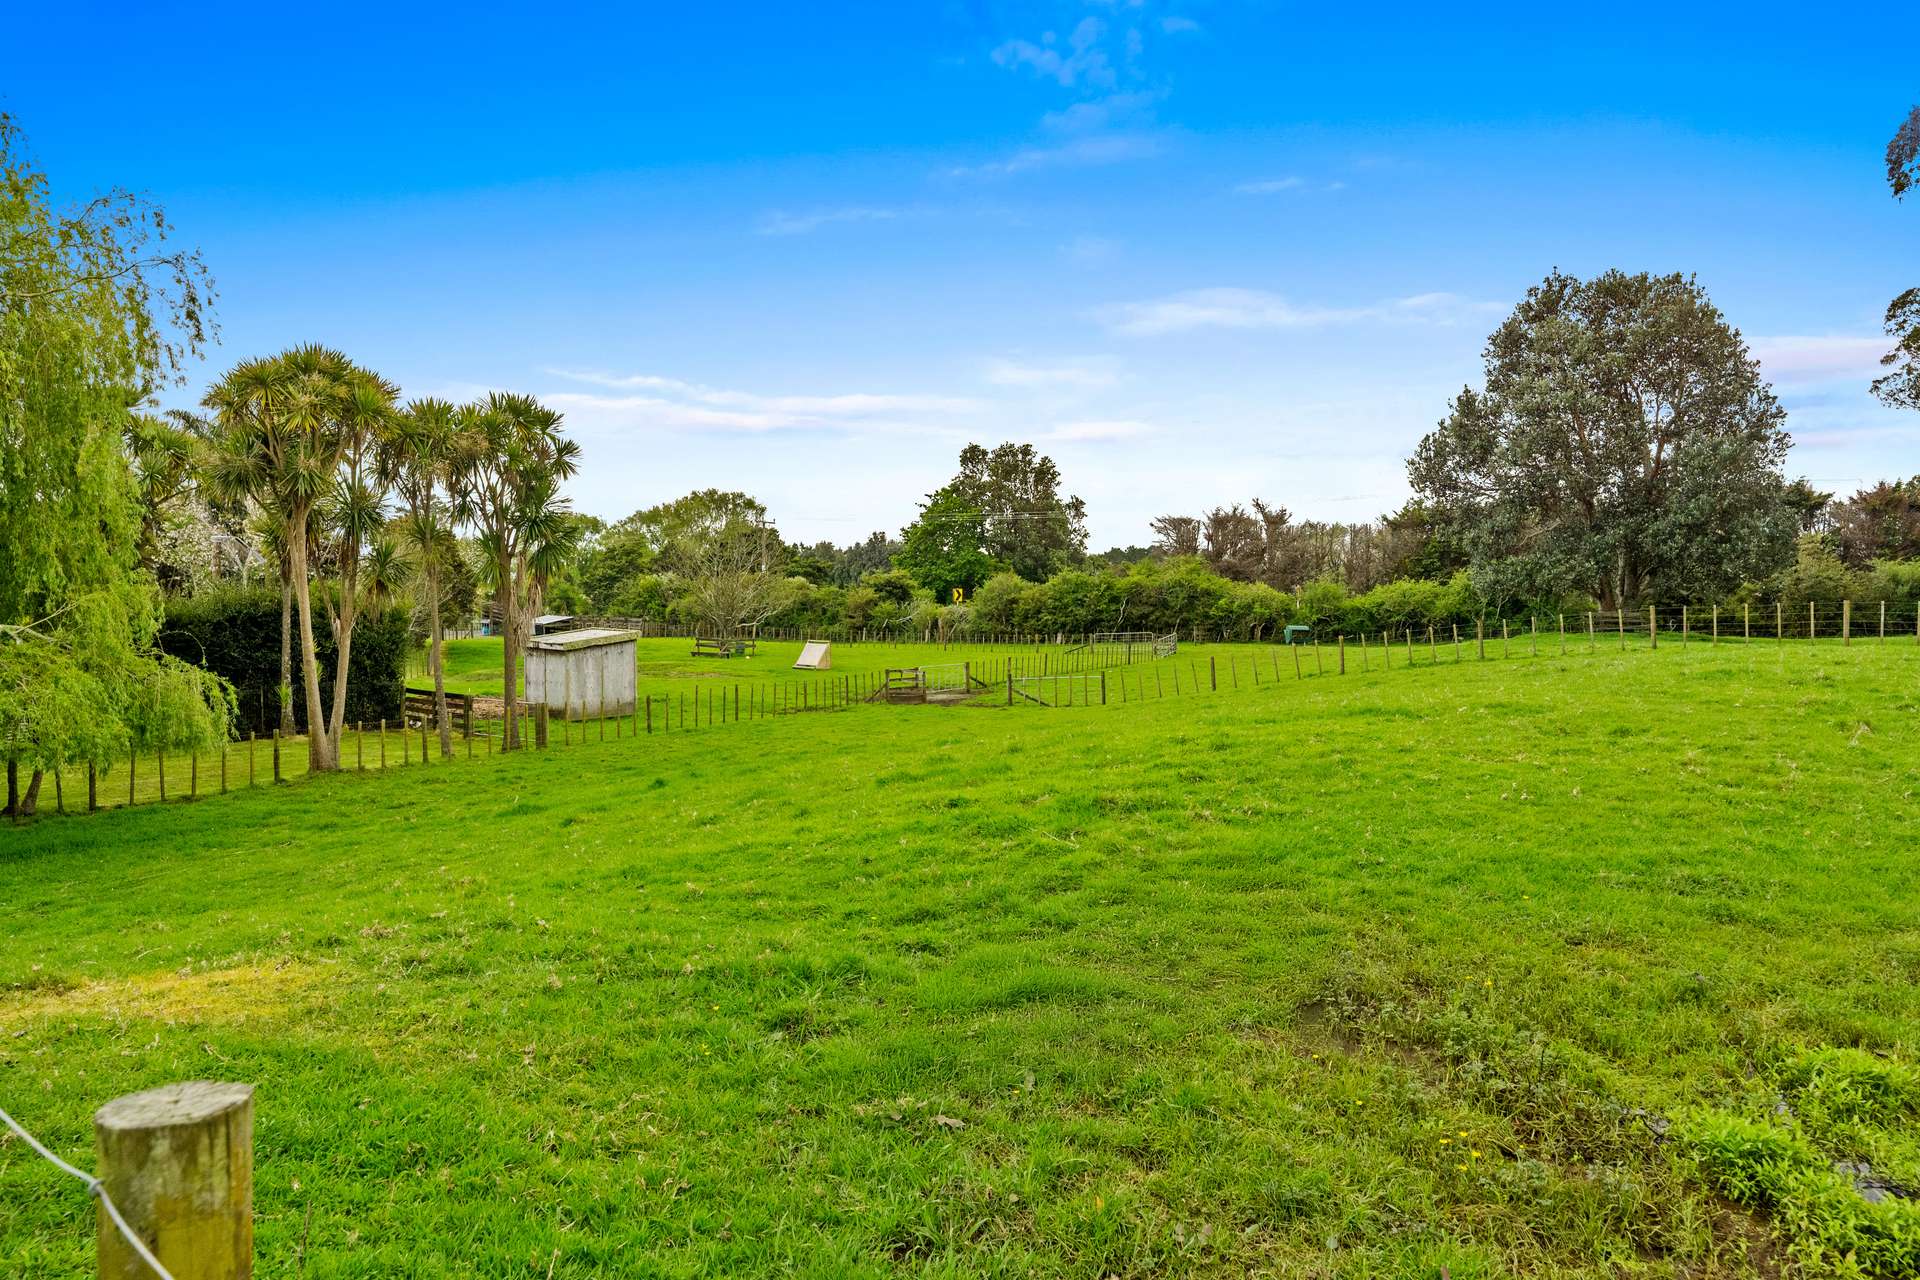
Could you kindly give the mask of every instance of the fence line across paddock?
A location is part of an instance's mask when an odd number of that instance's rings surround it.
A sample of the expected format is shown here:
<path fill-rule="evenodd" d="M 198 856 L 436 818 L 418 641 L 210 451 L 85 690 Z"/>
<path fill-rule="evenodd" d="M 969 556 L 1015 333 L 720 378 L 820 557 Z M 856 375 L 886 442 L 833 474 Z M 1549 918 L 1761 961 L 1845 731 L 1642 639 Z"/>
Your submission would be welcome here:
<path fill-rule="evenodd" d="M 1294 643 L 1241 643 L 1227 654 L 1166 653 L 1123 633 L 1091 636 L 1074 648 L 1023 652 L 1010 646 L 995 657 L 915 667 L 927 692 L 955 691 L 976 702 L 1023 706 L 1084 707 L 1226 692 L 1284 681 L 1476 661 L 1702 645 L 1816 649 L 1920 644 L 1920 611 L 1914 604 L 1797 608 L 1780 604 L 1601 611 L 1479 621 L 1471 626 L 1400 625 L 1359 634 L 1325 633 Z M 885 671 L 729 683 L 637 699 L 632 714 L 568 722 L 521 702 L 522 748 L 538 749 L 700 730 L 808 713 L 842 711 L 876 699 L 889 679 Z M 229 742 L 222 750 L 169 759 L 165 753 L 133 753 L 109 764 L 62 769 L 51 774 L 54 814 L 180 800 L 288 783 L 305 774 L 305 739 L 270 733 Z M 428 715 L 405 720 L 348 725 L 338 746 L 341 771 L 352 772 L 445 765 Z M 453 760 L 501 755 L 503 703 L 477 698 L 453 709 Z"/>

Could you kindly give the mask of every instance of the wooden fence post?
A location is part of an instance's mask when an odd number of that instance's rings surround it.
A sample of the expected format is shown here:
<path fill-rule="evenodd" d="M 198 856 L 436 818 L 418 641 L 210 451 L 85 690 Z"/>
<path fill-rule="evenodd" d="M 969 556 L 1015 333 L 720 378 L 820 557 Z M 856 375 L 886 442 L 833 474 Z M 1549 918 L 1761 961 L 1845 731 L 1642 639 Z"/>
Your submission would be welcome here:
<path fill-rule="evenodd" d="M 168 1085 L 115 1099 L 99 1109 L 94 1118 L 98 1178 L 131 1229 L 176 1280 L 246 1280 L 253 1272 L 253 1089 L 249 1084 L 202 1082 Z M 96 1210 L 97 1262 L 102 1280 L 152 1276 L 147 1263 L 135 1253 L 101 1204 Z"/>
<path fill-rule="evenodd" d="M 1476 633 L 1477 655 L 1478 660 L 1484 660 L 1485 656 L 1484 649 L 1484 616 L 1476 617 Z"/>
<path fill-rule="evenodd" d="M 1217 691 L 1217 657 L 1210 655 L 1210 682 L 1211 690 Z"/>
<path fill-rule="evenodd" d="M 1657 619 L 1657 606 L 1650 603 L 1648 607 L 1648 613 L 1650 644 L 1650 649 L 1657 649 L 1657 638 L 1658 634 Z"/>
<path fill-rule="evenodd" d="M 1851 600 L 1843 600 L 1842 628 L 1843 647 L 1850 647 L 1851 613 Z M 162 797 L 164 800 L 164 779 L 162 789 Z"/>
<path fill-rule="evenodd" d="M 384 773 L 387 767 L 386 754 L 386 734 L 385 730 L 386 722 L 383 717 L 378 723 L 379 747 L 377 755 L 379 769 Z"/>
<path fill-rule="evenodd" d="M 135 802 L 135 769 L 137 745 L 130 740 L 128 803 L 131 808 Z"/>
<path fill-rule="evenodd" d="M 98 811 L 97 776 L 97 767 L 95 762 L 90 761 L 88 765 L 88 812 Z"/>
<path fill-rule="evenodd" d="M 1814 601 L 1809 600 L 1808 604 L 1809 622 L 1809 638 L 1811 647 L 1816 635 L 1817 627 L 1815 616 L 1815 606 Z"/>
<path fill-rule="evenodd" d="M 1338 674 L 1343 676 L 1346 672 L 1346 663 L 1344 649 L 1344 633 L 1337 635 L 1338 663 Z"/>
<path fill-rule="evenodd" d="M 535 732 L 535 746 L 540 749 L 548 748 L 549 724 L 549 708 L 544 702 L 535 706 L 534 710 Z"/>

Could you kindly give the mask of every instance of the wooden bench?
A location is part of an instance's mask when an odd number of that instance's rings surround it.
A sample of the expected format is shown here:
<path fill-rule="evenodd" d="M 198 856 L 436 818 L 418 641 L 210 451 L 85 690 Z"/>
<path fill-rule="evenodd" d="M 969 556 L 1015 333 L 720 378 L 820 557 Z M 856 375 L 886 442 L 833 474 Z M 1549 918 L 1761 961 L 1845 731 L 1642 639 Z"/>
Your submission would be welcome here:
<path fill-rule="evenodd" d="M 738 656 L 749 656 L 755 653 L 755 641 L 744 638 L 727 638 L 695 637 L 691 656 L 700 657 L 732 658 Z"/>

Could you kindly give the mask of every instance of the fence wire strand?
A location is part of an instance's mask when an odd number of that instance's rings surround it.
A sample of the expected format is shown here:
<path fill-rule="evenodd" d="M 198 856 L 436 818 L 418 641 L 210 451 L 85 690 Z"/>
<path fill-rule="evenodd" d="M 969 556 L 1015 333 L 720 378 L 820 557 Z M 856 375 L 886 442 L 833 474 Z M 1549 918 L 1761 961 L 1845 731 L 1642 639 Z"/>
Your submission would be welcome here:
<path fill-rule="evenodd" d="M 0 1108 L 0 1120 L 32 1150 L 60 1170 L 84 1183 L 90 1196 L 98 1200 L 119 1232 L 138 1256 L 162 1280 L 173 1280 L 171 1274 L 130 1227 L 98 1178 L 82 1171 L 55 1154 L 37 1139 L 4 1110 Z"/>

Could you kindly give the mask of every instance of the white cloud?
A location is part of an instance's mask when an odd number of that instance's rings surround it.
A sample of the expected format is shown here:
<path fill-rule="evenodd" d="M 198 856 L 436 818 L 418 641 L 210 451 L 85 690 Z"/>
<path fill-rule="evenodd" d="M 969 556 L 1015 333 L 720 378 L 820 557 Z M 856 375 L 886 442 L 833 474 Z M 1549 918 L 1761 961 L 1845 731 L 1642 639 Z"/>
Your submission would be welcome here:
<path fill-rule="evenodd" d="M 947 170 L 947 176 L 957 178 L 1001 177 L 1042 169 L 1062 167 L 1084 167 L 1116 163 L 1148 157 L 1158 153 L 1161 146 L 1155 137 L 1136 134 L 1116 134 L 1087 137 L 1059 145 L 1022 148 L 1003 160 L 971 166 L 958 166 Z"/>
<path fill-rule="evenodd" d="M 1868 381 L 1884 372 L 1879 363 L 1881 357 L 1889 348 L 1891 340 L 1877 336 L 1772 336 L 1749 338 L 1749 348 L 1769 380 L 1792 384 L 1843 380 Z"/>
<path fill-rule="evenodd" d="M 1312 181 L 1297 175 L 1290 175 L 1278 178 L 1250 181 L 1235 185 L 1234 190 L 1237 194 L 1254 195 L 1267 195 L 1299 190 L 1310 190 L 1326 192 L 1336 192 L 1344 189 L 1346 185 L 1343 181 L 1332 181 L 1322 182 Z"/>
<path fill-rule="evenodd" d="M 992 385 L 1030 389 L 1063 389 L 1089 391 L 1110 387 L 1118 381 L 1117 363 L 1107 357 L 1042 364 L 1032 364 L 1009 359 L 995 359 L 988 362 L 984 376 Z"/>
<path fill-rule="evenodd" d="M 1058 424 L 1045 433 L 1045 438 L 1058 441 L 1089 442 L 1134 439 L 1150 433 L 1153 429 L 1150 424 L 1135 420 L 1085 420 Z"/>
<path fill-rule="evenodd" d="M 1182 16 L 1175 15 L 1162 18 L 1160 24 L 1161 30 L 1168 34 L 1184 34 L 1197 33 L 1202 30 L 1201 25 L 1193 19 Z"/>
<path fill-rule="evenodd" d="M 1119 251 L 1120 241 L 1107 237 L 1083 235 L 1075 238 L 1062 248 L 1064 253 L 1073 263 L 1083 266 L 1088 266 L 1104 262 L 1112 258 Z"/>
<path fill-rule="evenodd" d="M 1214 288 L 1188 291 L 1157 299 L 1119 304 L 1095 313 L 1112 331 L 1133 336 L 1150 336 L 1210 328 L 1243 329 L 1305 329 L 1364 322 L 1419 323 L 1445 326 L 1488 318 L 1505 311 L 1505 304 L 1473 301 L 1448 293 L 1425 293 L 1358 307 L 1300 306 L 1273 292 L 1242 288 Z"/>
<path fill-rule="evenodd" d="M 583 418 L 592 426 L 686 431 L 879 430 L 918 433 L 951 427 L 953 420 L 982 412 L 984 403 L 972 398 L 917 394 L 845 393 L 826 395 L 770 395 L 715 387 L 657 375 L 618 375 L 550 369 L 552 375 L 622 393 L 552 392 L 542 398 L 571 417 Z"/>
<path fill-rule="evenodd" d="M 828 224 L 892 220 L 900 216 L 900 210 L 882 207 L 847 206 L 796 213 L 779 210 L 770 211 L 762 217 L 757 227 L 758 234 L 769 236 L 788 236 L 808 234 Z"/>
<path fill-rule="evenodd" d="M 1155 107 L 1165 95 L 1158 91 L 1135 91 L 1108 95 L 1074 103 L 1064 109 L 1048 113 L 1041 118 L 1041 126 L 1050 132 L 1067 136 L 1106 132 L 1122 127 L 1139 128 L 1152 122 Z"/>
<path fill-rule="evenodd" d="M 1235 191 L 1242 194 L 1270 194 L 1299 189 L 1307 185 L 1305 179 L 1298 176 L 1289 176 L 1281 178 L 1246 182 L 1236 186 Z"/>
<path fill-rule="evenodd" d="M 1079 86 L 1112 87 L 1116 82 L 1116 75 L 1106 54 L 1096 46 L 1105 32 L 1105 24 L 1092 16 L 1082 20 L 1067 37 L 1064 50 L 1055 32 L 1045 32 L 1039 44 L 1023 39 L 1009 40 L 993 50 L 991 57 L 1000 66 L 1011 69 L 1027 68 L 1039 77 L 1053 80 L 1063 87 L 1072 88 Z"/>

